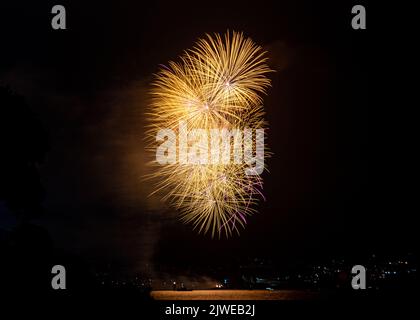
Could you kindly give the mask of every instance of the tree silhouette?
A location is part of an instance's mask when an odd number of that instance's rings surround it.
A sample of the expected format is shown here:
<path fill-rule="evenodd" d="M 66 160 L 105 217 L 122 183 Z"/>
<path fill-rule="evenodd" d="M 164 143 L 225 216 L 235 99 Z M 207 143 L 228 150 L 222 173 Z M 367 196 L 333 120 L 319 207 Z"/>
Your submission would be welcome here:
<path fill-rule="evenodd" d="M 49 284 L 49 273 L 51 266 L 51 257 L 52 243 L 48 232 L 43 227 L 30 223 L 30 219 L 39 216 L 42 212 L 41 204 L 44 196 L 44 190 L 40 182 L 38 167 L 43 160 L 48 148 L 47 135 L 41 123 L 31 111 L 23 97 L 4 87 L 0 87 L 0 199 L 17 218 L 18 223 L 1 243 L 0 260 L 4 261 L 0 266 L 0 290 L 40 289 L 47 289 Z M 23 274 L 29 274 L 22 278 Z"/>
<path fill-rule="evenodd" d="M 16 216 L 21 220 L 39 216 L 42 211 L 41 202 L 44 196 L 44 190 L 40 182 L 38 167 L 43 160 L 48 149 L 48 142 L 47 135 L 40 122 L 30 110 L 24 98 L 20 95 L 14 93 L 9 89 L 5 87 L 0 87 L 0 201 L 3 201 Z"/>

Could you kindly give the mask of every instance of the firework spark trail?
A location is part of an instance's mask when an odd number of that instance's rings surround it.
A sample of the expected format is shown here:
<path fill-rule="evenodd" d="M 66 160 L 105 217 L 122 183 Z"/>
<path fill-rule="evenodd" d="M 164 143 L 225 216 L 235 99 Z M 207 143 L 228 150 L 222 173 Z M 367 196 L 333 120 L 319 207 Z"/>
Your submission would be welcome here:
<path fill-rule="evenodd" d="M 172 130 L 181 135 L 180 123 L 185 123 L 189 130 L 196 129 L 205 129 L 209 137 L 213 128 L 230 130 L 263 129 L 266 125 L 261 96 L 270 85 L 270 79 L 265 75 L 271 71 L 266 63 L 265 52 L 250 39 L 244 37 L 242 33 L 227 32 L 224 37 L 217 34 L 198 40 L 195 47 L 184 52 L 179 62 L 169 62 L 168 67 L 163 66 L 157 74 L 152 84 L 150 109 L 147 114 L 149 121 L 148 132 L 149 150 L 155 153 L 157 132 L 163 128 Z M 239 233 L 238 227 L 245 227 L 247 217 L 256 212 L 254 206 L 262 196 L 262 178 L 258 175 L 245 175 L 247 164 L 231 162 L 220 164 L 187 164 L 178 162 L 173 164 L 161 165 L 152 160 L 153 172 L 147 177 L 156 181 L 154 193 L 164 193 L 163 200 L 167 201 L 179 210 L 181 221 L 192 224 L 199 232 L 230 236 L 234 231 Z M 179 142 L 176 146 L 178 156 L 181 150 Z M 252 136 L 253 145 L 260 138 Z M 265 149 L 264 156 L 268 156 L 269 152 Z"/>

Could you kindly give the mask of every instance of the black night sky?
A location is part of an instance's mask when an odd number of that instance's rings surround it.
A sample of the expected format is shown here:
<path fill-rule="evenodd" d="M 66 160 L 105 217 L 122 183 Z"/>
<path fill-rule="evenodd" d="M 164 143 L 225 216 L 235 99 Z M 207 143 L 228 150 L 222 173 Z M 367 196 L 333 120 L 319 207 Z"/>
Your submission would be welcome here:
<path fill-rule="evenodd" d="M 351 2 L 253 1 L 222 1 L 182 3 L 178 1 L 150 2 L 120 0 L 111 4 L 100 1 L 61 1 L 67 11 L 67 30 L 53 30 L 50 26 L 52 1 L 17 1 L 0 4 L 1 20 L 0 85 L 22 96 L 47 135 L 39 138 L 47 144 L 44 158 L 38 168 L 40 183 L 21 191 L 26 178 L 17 165 L 12 165 L 16 144 L 31 145 L 26 136 L 34 138 L 32 129 L 0 104 L 2 122 L 0 153 L 4 160 L 0 173 L 8 176 L 0 190 L 9 190 L 11 181 L 18 186 L 12 195 L 18 203 L 27 201 L 28 194 L 39 194 L 40 208 L 32 222 L 46 230 L 54 246 L 96 265 L 114 264 L 125 271 L 176 272 L 191 268 L 200 274 L 200 266 L 226 266 L 257 257 L 269 259 L 284 267 L 330 257 L 356 257 L 374 253 L 406 252 L 412 249 L 413 234 L 409 219 L 403 214 L 395 216 L 382 211 L 372 200 L 372 186 L 369 174 L 371 145 L 369 140 L 368 119 L 370 100 L 368 96 L 371 80 L 370 30 L 358 32 L 351 28 Z M 177 220 L 175 212 L 156 198 L 147 197 L 152 187 L 141 179 L 147 171 L 144 144 L 144 114 L 149 83 L 160 65 L 174 59 L 206 33 L 224 33 L 227 29 L 242 31 L 269 52 L 269 65 L 277 71 L 271 75 L 272 86 L 264 100 L 269 125 L 268 144 L 273 154 L 268 163 L 269 173 L 264 174 L 266 198 L 239 237 L 220 240 L 198 234 Z M 0 194 L 0 229 L 10 231 L 19 223 L 22 216 L 7 205 L 10 191 Z"/>

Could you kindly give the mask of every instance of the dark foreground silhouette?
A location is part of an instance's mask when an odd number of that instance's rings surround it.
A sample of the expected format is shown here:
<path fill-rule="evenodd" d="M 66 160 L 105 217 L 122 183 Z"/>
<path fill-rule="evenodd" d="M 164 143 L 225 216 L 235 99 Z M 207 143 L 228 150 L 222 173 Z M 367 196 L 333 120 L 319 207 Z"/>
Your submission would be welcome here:
<path fill-rule="evenodd" d="M 101 295 L 108 295 L 107 290 L 99 286 L 92 270 L 86 261 L 80 257 L 56 248 L 47 229 L 35 223 L 36 219 L 42 217 L 43 211 L 42 202 L 44 198 L 45 192 L 40 179 L 38 168 L 43 162 L 49 149 L 48 135 L 41 122 L 31 110 L 27 104 L 23 96 L 17 94 L 5 87 L 0 87 L 0 215 L 4 215 L 0 220 L 0 296 L 4 293 L 10 297 L 16 294 L 19 300 L 24 301 L 28 296 L 32 301 L 47 295 L 51 298 L 69 295 L 92 299 Z M 54 265 L 65 265 L 66 277 L 66 290 L 53 290 L 51 283 L 53 278 L 52 269 Z M 148 292 L 137 290 L 127 290 L 122 296 L 128 294 L 140 302 L 150 299 Z M 2 225 L 1 221 L 8 221 L 5 215 L 14 217 L 14 224 Z"/>

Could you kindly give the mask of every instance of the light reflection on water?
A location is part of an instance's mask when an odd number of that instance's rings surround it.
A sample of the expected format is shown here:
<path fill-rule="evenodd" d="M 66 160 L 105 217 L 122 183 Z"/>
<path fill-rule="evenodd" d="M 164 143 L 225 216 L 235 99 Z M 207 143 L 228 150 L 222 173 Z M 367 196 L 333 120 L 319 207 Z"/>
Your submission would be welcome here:
<path fill-rule="evenodd" d="M 162 291 L 152 291 L 151 294 L 152 298 L 156 300 L 309 300 L 316 299 L 320 296 L 317 292 L 294 290 L 216 290 L 204 290 L 182 291 L 160 290 Z"/>

